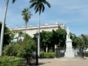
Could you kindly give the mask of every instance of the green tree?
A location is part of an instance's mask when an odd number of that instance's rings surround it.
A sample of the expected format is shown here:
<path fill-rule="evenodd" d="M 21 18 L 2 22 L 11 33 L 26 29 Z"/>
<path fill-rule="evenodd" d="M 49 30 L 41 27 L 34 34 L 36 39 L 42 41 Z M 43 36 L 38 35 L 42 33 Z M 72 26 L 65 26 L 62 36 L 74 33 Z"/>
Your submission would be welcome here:
<path fill-rule="evenodd" d="M 72 43 L 73 47 L 78 47 L 79 46 L 81 41 L 79 42 L 80 39 L 74 34 L 72 33 L 70 33 L 70 38 L 72 39 Z"/>
<path fill-rule="evenodd" d="M 40 39 L 40 41 L 41 45 L 40 43 L 41 49 L 43 49 L 45 52 L 47 46 L 48 48 L 48 52 L 51 48 L 54 52 L 54 47 L 55 45 L 59 45 L 60 47 L 64 47 L 65 46 L 66 36 L 66 31 L 63 29 L 59 29 L 55 31 L 54 29 L 52 32 L 46 31 L 42 31 L 40 34 L 41 41 Z"/>
<path fill-rule="evenodd" d="M 10 56 L 17 56 L 18 53 L 21 47 L 20 44 L 14 43 L 16 44 L 10 44 L 5 46 L 4 48 L 3 55 Z"/>
<path fill-rule="evenodd" d="M 41 12 L 44 12 L 45 8 L 44 4 L 45 4 L 49 7 L 51 7 L 49 3 L 45 0 L 30 0 L 31 5 L 30 6 L 31 9 L 33 6 L 36 14 L 38 11 L 39 16 L 38 27 L 38 35 L 39 33 L 38 38 L 38 56 L 40 54 L 39 50 L 40 52 L 40 16 Z"/>
<path fill-rule="evenodd" d="M 10 29 L 5 26 L 4 37 L 4 39 L 3 46 L 7 45 L 11 42 L 12 36 L 11 37 L 12 32 L 9 30 Z M 0 21 L 0 23 L 0 35 L 1 33 L 1 27 L 2 25 Z"/>
<path fill-rule="evenodd" d="M 82 46 L 84 46 L 88 47 L 88 35 L 81 34 L 80 38 L 82 42 Z"/>
<path fill-rule="evenodd" d="M 83 43 L 81 38 L 79 37 L 78 36 L 77 47 L 83 46 L 82 45 Z"/>
<path fill-rule="evenodd" d="M 20 57 L 25 58 L 25 59 L 27 62 L 28 65 L 33 57 L 33 52 L 35 51 L 36 45 L 34 40 L 28 35 L 26 35 L 24 39 L 23 44 L 15 43 L 17 44 L 10 44 L 4 47 L 4 55 L 11 56 L 16 56 Z"/>
<path fill-rule="evenodd" d="M 25 34 L 26 32 L 27 24 L 29 20 L 30 19 L 32 14 L 31 13 L 28 8 L 24 8 L 23 12 L 22 10 L 22 15 L 25 22 Z"/>
<path fill-rule="evenodd" d="M 52 40 L 52 32 L 46 31 L 42 31 L 40 34 L 40 38 L 41 38 L 40 42 L 41 50 L 42 48 L 45 52 L 46 48 L 47 46 L 48 48 L 48 52 L 49 50 L 52 46 L 53 46 L 51 42 Z"/>
<path fill-rule="evenodd" d="M 52 43 L 56 44 L 61 47 L 64 47 L 65 46 L 66 36 L 66 30 L 62 29 L 58 29 L 55 31 L 53 30 Z M 53 39 L 54 39 L 54 40 L 53 41 Z"/>
<path fill-rule="evenodd" d="M 21 50 L 18 55 L 18 56 L 23 57 L 25 58 L 28 64 L 30 63 L 31 59 L 32 57 L 33 59 L 32 55 L 33 57 L 33 52 L 35 51 L 36 47 L 35 41 L 32 39 L 34 38 L 32 38 L 28 35 L 27 34 L 24 38 L 24 41 L 22 42 L 24 42 L 21 46 L 24 48 L 22 49 L 21 47 Z"/>
<path fill-rule="evenodd" d="M 44 3 L 45 4 L 49 7 L 51 7 L 49 3 L 45 0 L 30 0 L 30 3 L 32 3 L 30 6 L 31 9 L 33 6 L 36 14 L 38 11 L 40 16 L 42 10 L 43 13 L 45 9 Z"/>

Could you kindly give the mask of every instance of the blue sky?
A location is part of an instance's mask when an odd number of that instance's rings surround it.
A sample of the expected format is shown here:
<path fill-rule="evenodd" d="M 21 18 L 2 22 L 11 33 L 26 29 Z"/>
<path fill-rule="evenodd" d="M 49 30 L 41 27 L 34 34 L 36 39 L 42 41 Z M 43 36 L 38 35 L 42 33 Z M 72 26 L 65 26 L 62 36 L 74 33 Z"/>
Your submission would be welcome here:
<path fill-rule="evenodd" d="M 69 27 L 71 32 L 77 35 L 77 36 L 81 34 L 88 34 L 88 0 L 46 0 L 51 4 L 51 8 L 47 8 L 49 7 L 45 6 L 45 11 L 42 13 L 40 19 L 41 17 L 41 25 L 45 25 L 45 23 L 51 24 L 55 24 L 57 20 L 59 23 L 60 24 L 61 24 L 65 23 L 67 27 L 68 26 Z M 13 28 L 17 27 L 15 26 L 18 25 L 18 27 L 21 27 L 25 25 L 25 23 L 23 19 L 22 20 L 22 16 L 21 13 L 23 9 L 30 6 L 29 0 L 16 0 L 16 1 L 13 5 L 11 1 L 13 0 L 10 0 L 7 14 L 6 24 L 9 28 L 11 26 Z M 32 14 L 31 18 L 28 23 L 28 27 L 31 23 L 33 26 L 37 26 L 38 22 L 38 14 L 35 14 L 35 13 L 34 9 L 30 9 L 30 10 L 33 15 Z M 4 10 L 5 5 L 6 1 L 2 0 L 0 0 L 0 22 L 3 20 Z"/>

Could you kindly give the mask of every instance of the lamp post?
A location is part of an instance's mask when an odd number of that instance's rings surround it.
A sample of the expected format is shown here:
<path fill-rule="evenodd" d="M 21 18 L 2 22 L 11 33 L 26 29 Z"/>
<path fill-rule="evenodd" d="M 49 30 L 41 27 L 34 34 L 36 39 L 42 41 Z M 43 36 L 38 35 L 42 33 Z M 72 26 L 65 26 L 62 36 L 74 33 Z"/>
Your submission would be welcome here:
<path fill-rule="evenodd" d="M 36 47 L 36 65 L 38 65 L 38 42 L 37 40 Z M 37 33 L 33 35 L 37 38 L 38 41 L 38 37 L 39 33 Z"/>

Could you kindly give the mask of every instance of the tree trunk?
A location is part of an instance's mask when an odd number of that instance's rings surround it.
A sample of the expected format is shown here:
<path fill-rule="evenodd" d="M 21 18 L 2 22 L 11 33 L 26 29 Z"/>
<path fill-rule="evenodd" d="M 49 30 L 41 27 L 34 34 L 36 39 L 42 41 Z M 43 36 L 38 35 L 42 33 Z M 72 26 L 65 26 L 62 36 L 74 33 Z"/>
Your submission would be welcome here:
<path fill-rule="evenodd" d="M 38 26 L 38 56 L 40 56 L 40 15 L 39 13 L 39 17 Z"/>
<path fill-rule="evenodd" d="M 46 54 L 48 51 L 48 46 L 46 46 Z"/>
<path fill-rule="evenodd" d="M 0 46 L 0 56 L 2 56 L 2 49 L 4 36 L 4 29 L 6 20 L 6 16 L 8 7 L 9 0 L 6 0 L 6 3 L 4 15 L 2 24 L 1 33 Z"/>
<path fill-rule="evenodd" d="M 30 60 L 28 56 L 25 56 L 26 63 L 29 65 L 30 65 Z"/>
<path fill-rule="evenodd" d="M 26 35 L 26 34 L 27 22 L 25 22 L 25 37 Z"/>

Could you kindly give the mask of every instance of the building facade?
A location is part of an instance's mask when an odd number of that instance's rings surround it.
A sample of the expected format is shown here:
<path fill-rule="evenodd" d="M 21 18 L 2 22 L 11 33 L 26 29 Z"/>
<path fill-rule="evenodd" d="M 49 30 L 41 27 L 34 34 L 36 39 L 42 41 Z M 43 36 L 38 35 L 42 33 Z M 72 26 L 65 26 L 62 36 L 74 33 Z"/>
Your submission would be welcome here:
<path fill-rule="evenodd" d="M 56 30 L 62 28 L 60 29 L 65 29 L 66 25 L 64 24 L 58 24 L 58 22 L 54 23 L 56 24 L 49 25 L 48 23 L 44 24 L 46 25 L 40 26 L 40 31 L 41 33 L 44 29 L 44 31 L 49 31 Z M 32 37 L 34 36 L 34 34 L 38 32 L 38 26 L 34 26 L 30 25 L 30 26 L 26 28 L 26 33 Z M 11 27 L 10 30 L 14 30 L 24 32 L 25 34 L 25 27 L 24 26 L 20 28 L 19 28 L 16 26 L 17 27 L 12 29 Z"/>

